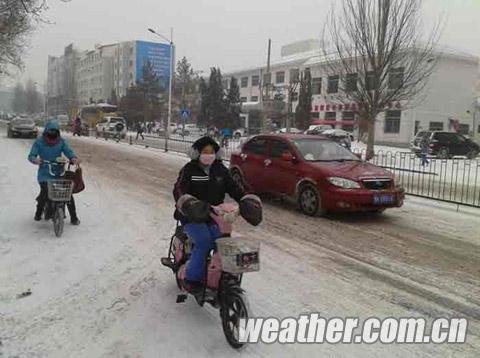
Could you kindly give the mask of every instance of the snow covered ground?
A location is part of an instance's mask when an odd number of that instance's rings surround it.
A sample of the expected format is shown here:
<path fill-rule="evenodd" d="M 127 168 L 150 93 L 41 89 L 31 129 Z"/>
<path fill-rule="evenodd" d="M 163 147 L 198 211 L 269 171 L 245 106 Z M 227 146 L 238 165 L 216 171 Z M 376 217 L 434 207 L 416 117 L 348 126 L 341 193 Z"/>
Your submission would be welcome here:
<path fill-rule="evenodd" d="M 355 215 L 314 218 L 305 217 L 288 205 L 266 199 L 264 224 L 254 230 L 242 222 L 236 224 L 237 230 L 246 235 L 253 235 L 262 241 L 262 271 L 245 276 L 245 285 L 253 315 L 279 318 L 317 311 L 324 317 L 392 317 L 423 316 L 428 319 L 441 316 L 464 316 L 470 320 L 468 342 L 463 345 L 251 345 L 237 354 L 227 344 L 222 332 L 218 312 L 208 307 L 200 308 L 189 298 L 185 304 L 174 303 L 178 291 L 172 274 L 160 265 L 159 258 L 166 252 L 169 238 L 173 229 L 171 189 L 178 171 L 187 159 L 181 155 L 87 138 L 70 138 L 73 146 L 83 160 L 87 190 L 76 197 L 81 224 L 78 228 L 67 224 L 62 239 L 55 239 L 51 222 L 33 223 L 34 201 L 38 189 L 35 180 L 35 168 L 25 160 L 32 141 L 7 139 L 0 130 L 0 342 L 0 357 L 228 357 L 232 356 L 253 357 L 478 357 L 480 326 L 480 210 L 462 208 L 459 213 L 450 205 L 410 198 L 403 208 L 389 211 L 384 216 Z M 16 296 L 30 289 L 32 294 L 22 299 Z"/>

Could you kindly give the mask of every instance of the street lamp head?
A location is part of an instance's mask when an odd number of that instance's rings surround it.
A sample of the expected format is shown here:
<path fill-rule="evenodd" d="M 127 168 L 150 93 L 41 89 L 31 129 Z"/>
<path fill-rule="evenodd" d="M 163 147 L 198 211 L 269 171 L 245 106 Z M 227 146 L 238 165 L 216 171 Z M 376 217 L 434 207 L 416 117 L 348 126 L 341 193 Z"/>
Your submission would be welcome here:
<path fill-rule="evenodd" d="M 151 29 L 153 28 L 148 28 L 148 31 L 152 33 L 156 34 L 155 30 Z"/>

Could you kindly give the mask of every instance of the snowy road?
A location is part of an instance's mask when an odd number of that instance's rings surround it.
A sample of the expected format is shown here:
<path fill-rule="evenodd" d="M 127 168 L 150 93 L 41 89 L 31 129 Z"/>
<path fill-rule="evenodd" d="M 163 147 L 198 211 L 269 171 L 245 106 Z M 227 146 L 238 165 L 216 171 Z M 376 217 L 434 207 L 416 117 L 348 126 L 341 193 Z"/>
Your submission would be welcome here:
<path fill-rule="evenodd" d="M 31 142 L 27 140 L 10 140 L 0 133 L 0 341 L 0 357 L 223 357 L 235 355 L 224 340 L 217 311 L 210 308 L 201 309 L 190 299 L 183 305 L 175 304 L 177 289 L 172 275 L 160 265 L 159 258 L 166 250 L 173 226 L 171 189 L 178 171 L 186 159 L 182 156 L 87 138 L 71 139 L 71 143 L 84 162 L 87 191 L 77 196 L 81 227 L 67 225 L 62 239 L 55 239 L 50 223 L 34 223 L 32 219 L 36 192 L 35 168 L 25 160 Z M 247 275 L 245 284 L 253 313 L 258 316 L 285 317 L 313 311 L 327 317 L 392 317 L 423 316 L 427 318 L 461 316 L 470 319 L 468 342 L 463 345 L 251 345 L 237 355 L 247 357 L 478 357 L 480 339 L 480 210 L 464 209 L 459 213 L 447 205 L 409 198 L 403 208 L 389 211 L 382 216 L 358 215 L 311 218 L 302 215 L 289 205 L 267 200 L 264 224 L 254 230 L 240 222 L 236 227 L 239 232 L 258 237 L 262 242 L 262 272 Z M 32 295 L 21 299 L 15 296 L 31 288 Z"/>

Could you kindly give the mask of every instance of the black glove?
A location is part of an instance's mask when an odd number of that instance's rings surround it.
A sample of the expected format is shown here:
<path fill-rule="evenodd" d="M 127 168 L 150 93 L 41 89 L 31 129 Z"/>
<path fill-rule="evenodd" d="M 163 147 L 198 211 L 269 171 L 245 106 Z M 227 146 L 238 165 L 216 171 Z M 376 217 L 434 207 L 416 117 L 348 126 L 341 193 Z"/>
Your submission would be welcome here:
<path fill-rule="evenodd" d="M 194 223 L 204 223 L 210 220 L 210 208 L 209 204 L 203 201 L 198 200 L 194 198 L 186 200 L 182 206 L 181 210 L 188 220 Z"/>
<path fill-rule="evenodd" d="M 245 196 L 241 199 L 239 204 L 240 214 L 248 223 L 254 226 L 259 225 L 262 221 L 263 217 L 263 213 L 261 201 L 257 196 L 249 194 Z"/>

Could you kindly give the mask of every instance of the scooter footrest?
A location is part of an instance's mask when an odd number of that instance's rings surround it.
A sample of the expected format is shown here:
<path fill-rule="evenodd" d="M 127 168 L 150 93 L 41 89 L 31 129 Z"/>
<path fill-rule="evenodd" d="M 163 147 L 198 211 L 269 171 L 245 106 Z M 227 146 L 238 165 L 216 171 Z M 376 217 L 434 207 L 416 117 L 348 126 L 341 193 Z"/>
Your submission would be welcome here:
<path fill-rule="evenodd" d="M 172 258 L 164 257 L 160 259 L 162 260 L 161 261 L 162 265 L 168 267 L 173 270 L 175 266 L 174 260 Z"/>
<path fill-rule="evenodd" d="M 184 303 L 186 300 L 188 296 L 185 294 L 180 294 L 178 295 L 177 296 L 176 303 Z"/>

